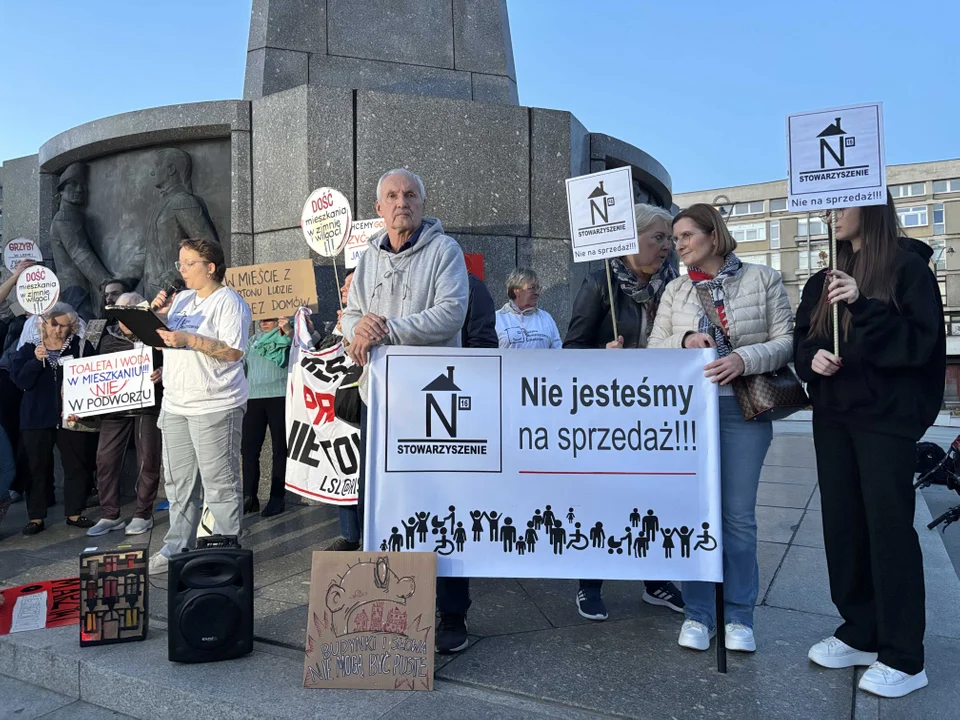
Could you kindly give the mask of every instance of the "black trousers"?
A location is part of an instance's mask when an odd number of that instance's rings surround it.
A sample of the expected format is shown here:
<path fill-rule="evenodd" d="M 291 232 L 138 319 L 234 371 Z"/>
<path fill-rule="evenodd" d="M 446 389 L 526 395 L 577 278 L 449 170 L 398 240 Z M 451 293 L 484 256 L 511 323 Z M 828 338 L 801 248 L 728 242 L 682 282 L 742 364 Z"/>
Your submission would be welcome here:
<path fill-rule="evenodd" d="M 121 501 L 121 474 L 125 454 L 132 434 L 137 448 L 138 474 L 136 484 L 137 503 L 134 517 L 147 520 L 153 516 L 153 506 L 159 489 L 161 460 L 161 433 L 157 426 L 157 416 L 148 414 L 129 417 L 117 416 L 103 417 L 100 426 L 100 437 L 97 453 L 97 481 L 102 519 L 116 519 L 120 517 Z"/>
<path fill-rule="evenodd" d="M 285 397 L 248 399 L 246 412 L 243 417 L 241 450 L 243 477 L 243 497 L 257 496 L 260 477 L 260 456 L 267 429 L 269 426 L 272 446 L 272 464 L 270 497 L 284 497 L 285 487 L 286 447 Z"/>
<path fill-rule="evenodd" d="M 823 528 L 832 599 L 844 621 L 834 635 L 859 651 L 877 652 L 879 661 L 903 672 L 914 675 L 924 669 L 925 593 L 921 550 L 914 525 L 916 494 L 912 487 L 916 450 L 913 440 L 872 432 L 868 429 L 831 421 L 814 412 L 813 427 L 822 505 Z"/>
<path fill-rule="evenodd" d="M 471 600 L 469 596 L 469 578 L 457 577 L 450 578 L 444 577 L 436 577 L 437 612 L 462 615 L 466 614 L 471 604 Z M 365 505 L 364 496 L 365 492 L 367 424 L 367 407 L 365 403 L 361 403 L 360 410 L 360 470 L 358 480 L 358 498 L 357 511 L 359 518 L 362 535 Z"/>
<path fill-rule="evenodd" d="M 21 430 L 21 445 L 25 453 L 30 474 L 26 484 L 26 495 L 29 520 L 39 520 L 47 517 L 47 488 L 53 486 L 54 468 L 54 445 L 59 449 L 64 473 L 64 512 L 67 517 L 80 515 L 84 509 L 88 488 L 93 481 L 98 434 L 59 429 Z"/>

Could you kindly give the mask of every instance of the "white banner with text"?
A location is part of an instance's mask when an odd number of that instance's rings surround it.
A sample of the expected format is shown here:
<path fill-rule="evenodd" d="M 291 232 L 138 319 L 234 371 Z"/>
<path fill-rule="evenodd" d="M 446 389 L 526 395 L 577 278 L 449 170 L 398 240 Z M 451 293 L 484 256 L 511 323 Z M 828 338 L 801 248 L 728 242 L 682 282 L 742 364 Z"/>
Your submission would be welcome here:
<path fill-rule="evenodd" d="M 472 350 L 437 348 L 389 347 L 376 349 L 371 369 L 367 443 L 364 545 L 368 550 L 437 552 L 438 576 L 694 580 L 721 581 L 722 573 L 717 390 L 704 376 L 702 367 L 715 358 L 714 350 Z"/>

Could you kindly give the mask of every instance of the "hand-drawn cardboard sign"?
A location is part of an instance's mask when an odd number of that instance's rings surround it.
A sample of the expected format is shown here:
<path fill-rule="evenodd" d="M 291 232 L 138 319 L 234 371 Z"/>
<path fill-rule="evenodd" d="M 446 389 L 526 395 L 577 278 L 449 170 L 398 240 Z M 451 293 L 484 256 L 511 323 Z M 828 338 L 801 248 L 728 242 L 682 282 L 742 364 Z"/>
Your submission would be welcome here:
<path fill-rule="evenodd" d="M 304 682 L 306 688 L 433 690 L 434 673 L 436 554 L 430 552 L 404 553 L 313 552 Z"/>
<path fill-rule="evenodd" d="M 225 284 L 240 294 L 250 307 L 253 320 L 293 316 L 300 306 L 306 306 L 316 310 L 318 299 L 312 260 L 299 260 L 230 268 L 226 270 Z"/>

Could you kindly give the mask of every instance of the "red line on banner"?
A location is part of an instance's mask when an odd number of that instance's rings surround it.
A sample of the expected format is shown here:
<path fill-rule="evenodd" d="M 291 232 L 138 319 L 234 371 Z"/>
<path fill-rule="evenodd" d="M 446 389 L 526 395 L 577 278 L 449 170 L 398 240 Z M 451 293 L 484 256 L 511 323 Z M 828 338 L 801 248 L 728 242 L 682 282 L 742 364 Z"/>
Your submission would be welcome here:
<path fill-rule="evenodd" d="M 641 472 L 619 471 L 551 471 L 529 470 L 520 470 L 518 474 L 557 475 L 617 475 L 640 476 L 696 476 L 697 472 Z"/>
<path fill-rule="evenodd" d="M 355 501 L 346 500 L 343 498 L 316 493 L 293 485 L 288 482 L 284 484 L 293 490 L 324 500 L 334 501 L 337 504 L 354 504 Z"/>

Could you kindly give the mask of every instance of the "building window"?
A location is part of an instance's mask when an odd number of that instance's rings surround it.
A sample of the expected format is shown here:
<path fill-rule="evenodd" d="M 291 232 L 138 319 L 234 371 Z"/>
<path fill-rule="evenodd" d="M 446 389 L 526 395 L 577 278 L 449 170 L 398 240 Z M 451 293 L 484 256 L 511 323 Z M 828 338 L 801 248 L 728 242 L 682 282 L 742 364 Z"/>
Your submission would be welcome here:
<path fill-rule="evenodd" d="M 730 216 L 742 216 L 754 214 L 762 214 L 764 211 L 764 201 L 753 201 L 755 202 L 739 203 L 733 205 L 730 211 Z"/>
<path fill-rule="evenodd" d="M 946 271 L 946 245 L 945 240 L 932 240 L 928 242 L 933 251 L 932 262 L 936 271 Z"/>
<path fill-rule="evenodd" d="M 927 206 L 915 206 L 913 207 L 901 207 L 897 209 L 898 214 L 902 227 L 919 227 L 928 225 Z"/>
<path fill-rule="evenodd" d="M 769 200 L 769 208 L 770 212 L 785 212 L 787 209 L 787 198 L 777 198 Z"/>
<path fill-rule="evenodd" d="M 753 242 L 766 240 L 766 223 L 754 223 L 750 224 L 731 225 L 727 227 L 737 242 Z"/>
<path fill-rule="evenodd" d="M 809 218 L 809 234 L 815 236 L 827 234 L 827 224 L 821 220 L 816 218 Z M 798 236 L 804 237 L 808 235 L 808 218 L 802 218 L 798 220 Z"/>
<path fill-rule="evenodd" d="M 777 271 L 781 271 L 781 256 L 779 252 L 774 253 L 770 253 L 769 258 L 769 266 Z"/>
<path fill-rule="evenodd" d="M 772 221 L 769 225 L 769 231 L 770 249 L 780 249 L 780 225 L 779 221 Z"/>
<path fill-rule="evenodd" d="M 914 183 L 912 184 L 896 185 L 888 187 L 892 197 L 897 198 L 921 196 L 925 195 L 925 183 Z"/>
<path fill-rule="evenodd" d="M 955 178 L 953 179 L 934 181 L 933 184 L 933 192 L 936 193 L 960 192 L 960 178 Z"/>
<path fill-rule="evenodd" d="M 813 243 L 798 249 L 798 270 L 804 271 L 815 272 L 828 266 L 829 260 L 829 247 L 828 243 L 821 242 L 817 243 Z"/>
<path fill-rule="evenodd" d="M 933 204 L 933 235 L 941 235 L 946 234 L 945 225 L 945 219 L 944 204 Z"/>

